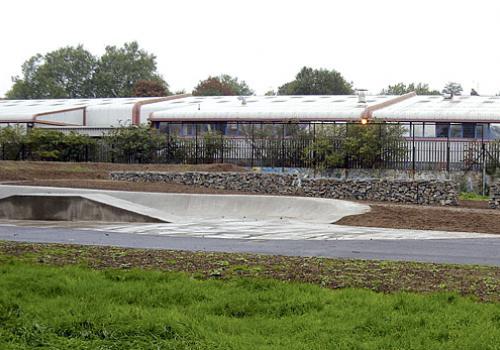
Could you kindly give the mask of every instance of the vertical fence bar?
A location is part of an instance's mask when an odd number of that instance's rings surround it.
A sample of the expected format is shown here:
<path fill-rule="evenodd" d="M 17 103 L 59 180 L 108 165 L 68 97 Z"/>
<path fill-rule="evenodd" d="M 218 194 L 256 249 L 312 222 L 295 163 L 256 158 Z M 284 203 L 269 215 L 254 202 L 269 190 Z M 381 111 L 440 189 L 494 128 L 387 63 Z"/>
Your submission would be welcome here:
<path fill-rule="evenodd" d="M 481 124 L 481 146 L 482 166 L 482 195 L 484 196 L 486 192 L 486 150 L 484 140 L 484 124 L 485 123 Z"/>
<path fill-rule="evenodd" d="M 198 147 L 198 123 L 195 123 L 195 164 L 198 164 Z"/>
<path fill-rule="evenodd" d="M 252 169 L 254 166 L 254 162 L 255 144 L 255 132 L 254 134 L 255 125 L 253 122 L 251 125 L 251 165 Z"/>
<path fill-rule="evenodd" d="M 451 125 L 449 130 L 448 128 L 447 140 L 446 147 L 446 171 L 449 172 L 450 172 L 450 160 L 451 162 L 450 155 L 450 133 Z"/>
<path fill-rule="evenodd" d="M 281 164 L 282 172 L 284 172 L 285 164 L 285 146 L 284 142 L 285 138 L 285 125 L 283 122 L 282 126 L 281 141 Z"/>
<path fill-rule="evenodd" d="M 221 161 L 219 162 L 224 163 L 224 137 L 223 132 L 219 133 L 221 134 Z"/>
<path fill-rule="evenodd" d="M 415 127 L 413 123 L 414 122 L 410 122 L 410 130 L 412 137 L 412 168 L 413 176 L 415 176 L 416 166 L 416 156 L 415 137 Z"/>

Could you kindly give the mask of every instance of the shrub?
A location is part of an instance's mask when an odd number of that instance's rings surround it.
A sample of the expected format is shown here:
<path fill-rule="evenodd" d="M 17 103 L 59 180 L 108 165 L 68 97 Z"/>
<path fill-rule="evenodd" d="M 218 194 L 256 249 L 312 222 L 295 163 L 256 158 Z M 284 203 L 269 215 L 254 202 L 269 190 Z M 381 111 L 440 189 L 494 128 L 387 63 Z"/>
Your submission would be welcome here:
<path fill-rule="evenodd" d="M 317 128 L 313 141 L 304 151 L 304 157 L 307 158 L 313 157 L 315 167 L 321 169 L 344 168 L 354 163 L 359 166 L 367 168 L 371 168 L 384 161 L 396 160 L 406 153 L 406 148 L 400 146 L 404 140 L 403 136 L 404 130 L 402 126 L 395 124 L 388 124 L 382 123 L 378 124 L 372 123 L 367 125 L 357 124 L 346 124 L 321 126 Z"/>
<path fill-rule="evenodd" d="M 142 125 L 138 126 L 134 125 L 132 126 L 124 126 L 114 129 L 106 136 L 106 140 L 112 147 L 111 151 L 115 161 L 119 161 L 133 163 L 144 163 L 153 162 L 158 159 L 159 152 L 166 140 L 159 132 L 157 129 L 152 129 L 146 125 Z"/>
<path fill-rule="evenodd" d="M 2 158 L 0 159 L 7 160 L 18 160 L 22 158 L 21 154 L 26 140 L 26 129 L 18 126 L 9 126 L 0 128 L 0 143 Z"/>

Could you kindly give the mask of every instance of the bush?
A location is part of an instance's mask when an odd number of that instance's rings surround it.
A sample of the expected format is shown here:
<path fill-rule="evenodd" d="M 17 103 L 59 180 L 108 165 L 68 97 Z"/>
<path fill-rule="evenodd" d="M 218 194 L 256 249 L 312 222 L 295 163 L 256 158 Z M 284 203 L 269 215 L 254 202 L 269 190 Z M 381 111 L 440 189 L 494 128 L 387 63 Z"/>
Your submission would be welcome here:
<path fill-rule="evenodd" d="M 0 128 L 0 141 L 2 158 L 0 159 L 7 160 L 18 160 L 22 158 L 22 152 L 24 145 L 26 141 L 26 129 L 18 126 L 13 127 L 9 125 L 8 127 Z"/>
<path fill-rule="evenodd" d="M 406 153 L 406 148 L 400 147 L 402 142 L 404 142 L 404 130 L 402 126 L 395 124 L 388 124 L 382 123 L 378 124 L 372 123 L 367 125 L 357 124 L 346 124 L 321 126 L 317 128 L 315 136 L 310 146 L 306 147 L 304 151 L 304 158 L 313 157 L 316 168 L 325 170 L 335 168 L 343 168 L 355 165 L 366 168 L 370 168 L 374 167 L 380 163 L 386 161 L 396 160 L 401 157 Z"/>
<path fill-rule="evenodd" d="M 165 138 L 161 135 L 157 129 L 152 129 L 146 125 L 142 125 L 138 126 L 135 125 L 131 126 L 125 126 L 114 129 L 106 136 L 106 140 L 112 147 L 111 152 L 116 161 L 119 161 L 131 163 L 145 163 L 154 162 L 157 160 L 160 150 L 165 143 Z"/>
<path fill-rule="evenodd" d="M 79 134 L 72 132 L 68 134 L 53 130 L 40 128 L 36 128 L 29 131 L 26 136 L 26 141 L 25 143 L 33 160 L 69 161 L 79 161 L 85 159 L 86 148 L 95 143 L 89 136 Z"/>

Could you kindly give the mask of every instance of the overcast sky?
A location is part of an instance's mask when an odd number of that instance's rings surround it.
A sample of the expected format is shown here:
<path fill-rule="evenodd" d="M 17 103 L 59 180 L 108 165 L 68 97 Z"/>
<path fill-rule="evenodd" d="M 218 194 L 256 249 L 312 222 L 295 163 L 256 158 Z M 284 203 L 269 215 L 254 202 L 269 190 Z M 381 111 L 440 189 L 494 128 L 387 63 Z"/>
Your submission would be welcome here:
<path fill-rule="evenodd" d="M 11 87 L 11 76 L 20 74 L 21 63 L 36 53 L 44 53 L 64 46 L 82 44 L 94 54 L 102 54 L 106 45 L 121 45 L 125 42 L 137 40 L 142 48 L 157 55 L 158 69 L 173 90 L 186 89 L 189 93 L 199 80 L 226 72 L 246 81 L 259 95 L 292 79 L 303 65 L 338 70 L 357 88 L 366 88 L 374 94 L 386 86 L 398 82 L 423 82 L 440 91 L 448 80 L 462 83 L 466 94 L 473 86 L 481 95 L 500 93 L 500 0 L 455 1 L 445 0 L 393 1 L 389 0 L 329 1 L 314 0 L 260 1 L 191 0 L 173 1 L 88 0 L 82 1 L 34 0 L 2 2 L 0 29 L 2 37 L 0 73 L 0 97 Z"/>

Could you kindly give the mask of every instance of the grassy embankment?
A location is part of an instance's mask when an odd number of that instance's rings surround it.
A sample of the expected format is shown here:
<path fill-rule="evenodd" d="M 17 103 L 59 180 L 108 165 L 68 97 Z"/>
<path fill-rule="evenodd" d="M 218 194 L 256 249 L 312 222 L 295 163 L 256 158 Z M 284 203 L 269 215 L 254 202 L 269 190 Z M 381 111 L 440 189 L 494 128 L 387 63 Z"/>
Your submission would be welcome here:
<path fill-rule="evenodd" d="M 500 335 L 499 268 L 489 267 L 356 261 L 313 258 L 293 258 L 235 254 L 213 254 L 51 245 L 0 243 L 0 349 L 44 348 L 49 349 L 352 349 L 498 349 Z M 453 292 L 411 293 L 407 290 L 419 290 L 419 286 L 425 290 L 453 290 L 476 296 L 475 300 L 460 296 Z M 311 284 L 298 283 L 308 280 L 331 288 L 348 287 L 334 291 Z M 390 292 L 382 294 L 358 287 L 363 287 Z M 468 285 L 469 294 L 460 289 L 462 285 Z M 461 275 L 459 285 L 453 276 Z M 490 301 L 480 303 L 477 298 Z M 427 278 L 419 275 L 425 271 Z"/>

